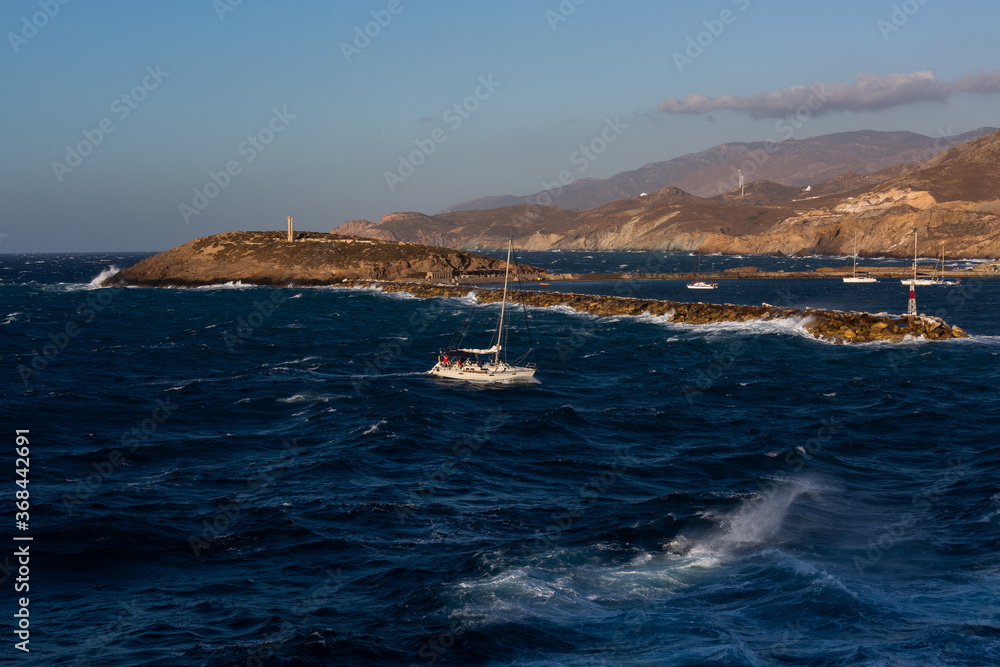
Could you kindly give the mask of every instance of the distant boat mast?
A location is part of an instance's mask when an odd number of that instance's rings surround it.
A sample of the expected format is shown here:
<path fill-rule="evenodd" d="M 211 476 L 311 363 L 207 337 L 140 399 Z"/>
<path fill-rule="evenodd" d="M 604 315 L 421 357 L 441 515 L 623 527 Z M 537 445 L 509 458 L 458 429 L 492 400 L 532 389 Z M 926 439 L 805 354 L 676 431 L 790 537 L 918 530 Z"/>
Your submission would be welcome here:
<path fill-rule="evenodd" d="M 741 192 L 741 197 L 745 196 L 744 195 L 744 182 L 743 178 L 742 171 L 741 169 L 738 170 L 739 178 L 739 184 Z"/>

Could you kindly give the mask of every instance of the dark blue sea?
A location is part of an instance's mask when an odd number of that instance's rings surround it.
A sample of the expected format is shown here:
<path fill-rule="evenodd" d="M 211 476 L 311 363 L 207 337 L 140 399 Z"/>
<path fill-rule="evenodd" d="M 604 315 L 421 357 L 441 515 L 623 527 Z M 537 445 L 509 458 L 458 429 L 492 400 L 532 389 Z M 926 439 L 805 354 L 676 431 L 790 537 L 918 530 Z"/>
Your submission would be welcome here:
<path fill-rule="evenodd" d="M 956 287 L 917 287 L 918 309 L 968 330 L 969 340 L 838 345 L 812 339 L 797 320 L 688 327 L 652 317 L 595 318 L 561 307 L 528 310 L 538 382 L 504 387 L 470 387 L 433 379 L 424 374 L 471 316 L 468 344 L 487 345 L 498 307 L 464 299 L 424 299 L 366 289 L 276 289 L 234 285 L 197 289 L 99 288 L 92 281 L 112 266 L 125 268 L 148 254 L 0 255 L 0 345 L 6 517 L 1 565 L 4 663 L 35 665 L 878 665 L 997 665 L 1000 659 L 1000 280 L 971 279 Z M 631 281 L 549 286 L 558 289 L 661 298 L 905 312 L 907 292 L 897 280 L 862 286 L 830 280 L 726 280 L 715 292 L 689 292 L 682 282 Z M 528 253 L 521 259 L 560 271 L 691 270 L 693 256 L 644 253 Z M 847 262 L 844 258 L 701 258 L 703 268 L 748 265 L 787 270 Z M 22 596 L 28 599 L 27 653 L 17 648 Z M 512 351 L 527 345 L 520 313 L 508 339 Z M 16 429 L 28 431 L 29 462 L 17 462 Z M 15 494 L 26 487 L 30 507 L 19 528 Z M 31 554 L 24 573 L 14 553 L 26 544 Z"/>

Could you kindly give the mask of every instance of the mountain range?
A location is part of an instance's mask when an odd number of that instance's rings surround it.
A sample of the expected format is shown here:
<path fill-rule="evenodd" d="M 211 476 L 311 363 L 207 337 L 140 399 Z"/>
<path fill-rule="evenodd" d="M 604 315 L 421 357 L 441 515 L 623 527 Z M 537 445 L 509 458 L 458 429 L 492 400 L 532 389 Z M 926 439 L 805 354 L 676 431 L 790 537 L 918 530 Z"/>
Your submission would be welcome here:
<path fill-rule="evenodd" d="M 722 144 L 701 152 L 688 154 L 669 160 L 646 164 L 638 169 L 622 172 L 606 179 L 582 178 L 562 187 L 525 196 L 502 195 L 479 198 L 450 206 L 444 212 L 479 210 L 535 203 L 557 206 L 564 209 L 588 209 L 616 200 L 653 192 L 672 185 L 699 197 L 713 197 L 738 187 L 740 169 L 746 184 L 760 179 L 802 187 L 825 181 L 845 171 L 866 174 L 899 164 L 928 159 L 951 147 L 993 132 L 998 128 L 981 128 L 966 133 L 935 138 L 911 132 L 857 131 L 825 135 L 799 140 L 792 139 L 778 142 L 735 142 Z"/>
<path fill-rule="evenodd" d="M 920 253 L 925 256 L 996 258 L 1000 251 L 1000 130 L 950 147 L 928 159 L 882 166 L 882 148 L 866 151 L 863 136 L 893 134 L 903 147 L 921 135 L 906 133 L 854 133 L 853 150 L 839 137 L 845 165 L 865 163 L 870 173 L 846 170 L 810 185 L 762 179 L 711 197 L 702 197 L 671 185 L 648 194 L 623 198 L 582 210 L 523 203 L 494 209 L 454 211 L 431 215 L 410 212 L 387 214 L 378 224 L 365 220 L 347 221 L 333 232 L 469 250 L 500 248 L 510 236 L 518 248 L 531 249 L 699 251 L 703 253 L 748 254 L 852 254 L 856 231 L 861 255 L 907 256 L 913 253 L 913 232 L 919 231 Z M 773 155 L 760 169 L 779 159 L 772 146 Z M 830 139 L 821 137 L 815 142 L 830 147 Z M 795 147 L 801 161 L 809 152 Z M 834 152 L 824 149 L 830 161 Z M 810 164 L 824 162 L 817 157 Z"/>

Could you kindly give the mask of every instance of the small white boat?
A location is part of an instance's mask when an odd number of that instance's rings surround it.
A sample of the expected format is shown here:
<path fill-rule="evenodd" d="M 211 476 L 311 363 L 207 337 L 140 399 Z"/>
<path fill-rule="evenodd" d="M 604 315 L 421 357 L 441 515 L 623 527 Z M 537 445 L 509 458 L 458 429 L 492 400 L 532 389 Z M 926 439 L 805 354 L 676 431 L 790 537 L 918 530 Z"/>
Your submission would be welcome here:
<path fill-rule="evenodd" d="M 509 243 L 501 308 L 495 334 L 488 348 L 466 348 L 459 346 L 446 348 L 440 352 L 437 363 L 428 371 L 429 375 L 447 379 L 478 383 L 490 383 L 494 384 L 524 381 L 532 379 L 537 369 L 535 365 L 527 361 L 531 354 L 532 348 L 514 362 L 508 363 L 504 347 L 508 338 L 509 318 L 505 318 L 512 245 L 511 240 Z"/>
<path fill-rule="evenodd" d="M 696 275 L 700 268 L 700 252 L 699 252 L 695 271 L 692 274 L 692 280 L 687 283 L 687 289 L 717 289 L 719 284 L 715 281 L 702 279 L 698 279 Z"/>
<path fill-rule="evenodd" d="M 874 283 L 878 282 L 877 279 L 866 273 L 857 274 L 857 256 L 858 252 L 857 237 L 857 232 L 855 233 L 854 248 L 854 263 L 852 276 L 847 277 L 843 277 L 843 283 Z"/>

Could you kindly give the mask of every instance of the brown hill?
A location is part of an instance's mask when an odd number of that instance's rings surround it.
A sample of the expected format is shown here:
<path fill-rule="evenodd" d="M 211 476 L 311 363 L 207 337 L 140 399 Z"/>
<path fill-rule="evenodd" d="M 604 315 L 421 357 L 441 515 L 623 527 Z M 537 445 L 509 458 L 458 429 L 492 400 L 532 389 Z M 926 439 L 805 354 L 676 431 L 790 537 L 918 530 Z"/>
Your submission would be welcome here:
<path fill-rule="evenodd" d="M 1000 161 L 1000 143 L 994 133 L 951 149 L 927 161 L 920 170 L 900 177 L 891 182 L 892 187 L 906 187 L 917 190 L 926 190 L 938 202 L 968 201 L 979 202 L 1000 200 L 1000 177 L 996 171 Z"/>
<path fill-rule="evenodd" d="M 187 287 L 238 282 L 247 284 L 280 286 L 299 285 L 323 285 L 358 279 L 401 279 L 424 278 L 430 272 L 446 274 L 499 273 L 505 269 L 505 261 L 450 249 L 358 237 L 298 231 L 290 243 L 285 232 L 256 232 L 228 232 L 194 240 L 149 258 L 112 276 L 105 284 L 156 287 Z M 544 273 L 544 270 L 526 265 L 511 267 L 522 274 Z"/>
<path fill-rule="evenodd" d="M 919 229 L 922 255 L 936 255 L 943 251 L 949 257 L 1000 257 L 1000 187 L 992 177 L 1000 168 L 1000 130 L 974 141 L 953 148 L 927 162 L 891 166 L 871 174 L 843 173 L 806 189 L 764 181 L 750 184 L 744 197 L 733 191 L 712 199 L 698 197 L 671 186 L 645 196 L 623 199 L 580 211 L 533 205 L 523 205 L 483 211 L 453 212 L 432 216 L 413 213 L 386 215 L 380 224 L 353 221 L 338 230 L 395 240 L 439 244 L 455 248 L 500 248 L 511 235 L 520 248 L 539 250 L 555 248 L 601 250 L 626 249 L 698 251 L 737 254 L 801 253 L 850 254 L 855 230 L 860 233 L 861 254 L 908 256 L 912 251 L 912 234 Z"/>

